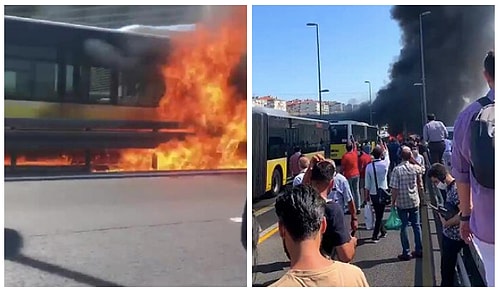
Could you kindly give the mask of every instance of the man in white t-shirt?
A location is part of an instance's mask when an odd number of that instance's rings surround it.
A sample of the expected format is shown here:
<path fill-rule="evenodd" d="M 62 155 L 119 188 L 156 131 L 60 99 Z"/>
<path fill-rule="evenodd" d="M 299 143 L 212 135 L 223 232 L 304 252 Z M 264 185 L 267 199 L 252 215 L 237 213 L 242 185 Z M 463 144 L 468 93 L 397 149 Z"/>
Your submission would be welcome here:
<path fill-rule="evenodd" d="M 294 187 L 299 185 L 302 184 L 302 181 L 305 173 L 308 168 L 309 168 L 310 162 L 309 158 L 308 158 L 304 156 L 300 157 L 298 162 L 300 169 L 300 170 L 299 174 L 296 175 L 293 181 L 293 185 Z"/>

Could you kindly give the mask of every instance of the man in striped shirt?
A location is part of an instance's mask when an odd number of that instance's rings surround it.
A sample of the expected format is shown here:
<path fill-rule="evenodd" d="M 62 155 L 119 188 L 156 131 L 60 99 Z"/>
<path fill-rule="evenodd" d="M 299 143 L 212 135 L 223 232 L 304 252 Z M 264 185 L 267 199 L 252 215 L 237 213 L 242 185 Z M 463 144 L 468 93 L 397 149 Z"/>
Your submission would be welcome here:
<path fill-rule="evenodd" d="M 403 252 L 399 255 L 397 259 L 405 261 L 409 260 L 413 257 L 422 257 L 422 237 L 419 208 L 420 203 L 419 192 L 418 190 L 422 184 L 421 177 L 423 173 L 423 169 L 415 160 L 409 147 L 403 146 L 401 153 L 402 163 L 395 167 L 392 173 L 390 185 L 392 196 L 392 205 L 397 207 L 398 214 L 402 224 L 400 229 L 401 237 L 401 241 Z M 407 231 L 408 222 L 410 222 L 413 230 L 415 242 L 415 250 L 410 253 L 410 248 Z"/>

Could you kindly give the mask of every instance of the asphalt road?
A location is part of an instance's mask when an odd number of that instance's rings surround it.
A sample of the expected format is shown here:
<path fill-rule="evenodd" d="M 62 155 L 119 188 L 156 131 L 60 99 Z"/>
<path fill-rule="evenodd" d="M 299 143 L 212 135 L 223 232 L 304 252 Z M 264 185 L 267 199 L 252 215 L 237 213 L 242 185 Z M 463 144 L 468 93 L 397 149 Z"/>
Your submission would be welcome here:
<path fill-rule="evenodd" d="M 5 182 L 5 227 L 17 231 L 25 242 L 19 256 L 5 261 L 5 286 L 246 286 L 246 253 L 240 241 L 241 218 L 246 198 L 246 174 L 217 176 L 169 177 L 9 182 Z"/>
<path fill-rule="evenodd" d="M 422 277 L 424 264 L 423 259 L 415 259 L 406 262 L 402 262 L 397 259 L 397 255 L 401 253 L 402 250 L 400 242 L 399 231 L 389 231 L 388 236 L 377 243 L 370 242 L 372 231 L 366 230 L 364 226 L 364 220 L 363 216 L 358 216 L 360 225 L 360 229 L 357 234 L 358 240 L 358 245 L 355 257 L 352 263 L 360 267 L 364 272 L 370 286 L 375 287 L 411 287 L 424 285 Z M 260 237 L 262 237 L 258 246 L 258 265 L 253 267 L 253 271 L 255 279 L 254 286 L 268 286 L 285 274 L 289 267 L 289 262 L 283 250 L 282 241 L 277 232 L 272 228 L 276 221 L 274 209 L 270 208 L 261 207 L 262 210 L 269 210 L 265 213 L 261 213 L 257 218 L 263 230 Z M 408 230 L 411 248 L 414 248 L 413 233 L 411 227 Z M 350 215 L 345 215 L 346 222 L 350 222 Z M 384 218 L 387 219 L 389 215 L 389 209 L 387 209 Z"/>

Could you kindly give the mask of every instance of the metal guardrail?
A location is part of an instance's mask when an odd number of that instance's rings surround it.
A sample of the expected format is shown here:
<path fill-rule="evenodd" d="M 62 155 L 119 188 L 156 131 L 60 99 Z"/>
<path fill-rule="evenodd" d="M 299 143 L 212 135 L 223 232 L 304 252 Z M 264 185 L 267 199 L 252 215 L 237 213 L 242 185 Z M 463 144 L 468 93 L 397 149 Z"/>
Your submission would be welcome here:
<path fill-rule="evenodd" d="M 169 177 L 192 176 L 209 176 L 240 175 L 247 175 L 247 169 L 208 169 L 206 170 L 180 170 L 158 171 L 139 171 L 131 172 L 133 171 L 111 172 L 99 172 L 87 174 L 64 174 L 56 175 L 22 176 L 5 177 L 4 181 L 7 182 L 34 181 L 47 180 L 63 180 L 86 179 L 106 179 L 127 178 L 150 177 Z"/>
<path fill-rule="evenodd" d="M 464 287 L 484 287 L 485 280 L 484 265 L 475 249 L 474 245 L 471 244 L 463 249 L 460 253 L 457 260 L 457 268 L 456 266 L 459 284 Z M 437 206 L 439 203 L 444 201 L 440 191 L 432 184 L 428 178 L 426 178 L 426 186 L 429 193 L 430 200 L 433 205 Z M 431 167 L 430 162 L 427 155 L 424 153 L 424 158 L 426 162 L 426 171 Z M 438 233 L 442 233 L 442 226 L 436 222 L 436 229 Z"/>

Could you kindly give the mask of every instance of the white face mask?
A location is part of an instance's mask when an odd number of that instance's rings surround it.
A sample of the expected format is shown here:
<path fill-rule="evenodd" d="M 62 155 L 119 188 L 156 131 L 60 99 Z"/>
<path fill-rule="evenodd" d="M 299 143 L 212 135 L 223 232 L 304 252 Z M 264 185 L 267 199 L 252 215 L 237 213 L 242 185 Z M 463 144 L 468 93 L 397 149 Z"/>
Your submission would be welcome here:
<path fill-rule="evenodd" d="M 447 188 L 447 187 L 446 183 L 440 182 L 439 182 L 436 187 L 441 190 L 446 190 Z"/>

